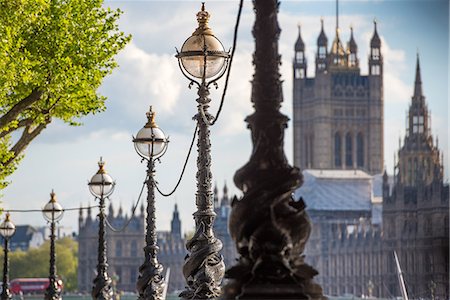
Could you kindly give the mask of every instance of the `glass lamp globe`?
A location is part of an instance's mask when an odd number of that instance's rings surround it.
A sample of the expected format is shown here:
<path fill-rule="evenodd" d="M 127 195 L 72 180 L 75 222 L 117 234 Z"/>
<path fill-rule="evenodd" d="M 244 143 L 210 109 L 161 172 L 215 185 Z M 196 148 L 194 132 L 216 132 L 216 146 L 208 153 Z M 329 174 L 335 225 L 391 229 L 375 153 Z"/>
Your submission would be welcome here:
<path fill-rule="evenodd" d="M 42 211 L 43 211 L 43 215 L 46 220 L 50 222 L 60 221 L 62 219 L 63 215 L 64 212 L 62 207 L 56 200 L 56 194 L 52 191 L 51 195 L 50 193 L 51 198 L 49 202 L 45 205 Z"/>
<path fill-rule="evenodd" d="M 202 10 L 196 14 L 199 26 L 192 35 L 184 43 L 179 54 L 177 56 L 181 61 L 183 68 L 192 76 L 196 78 L 211 78 L 218 74 L 224 67 L 228 53 L 224 51 L 224 48 L 222 44 L 214 35 L 212 31 L 208 26 L 208 22 L 210 15 L 205 9 L 204 4 L 202 4 Z"/>
<path fill-rule="evenodd" d="M 99 169 L 95 175 L 93 176 L 88 184 L 90 192 L 96 197 L 100 198 L 108 196 L 113 193 L 115 183 L 110 175 L 106 173 L 104 167 L 105 163 L 101 157 L 98 163 Z"/>
<path fill-rule="evenodd" d="M 155 122 L 155 114 L 152 110 L 151 105 L 148 113 L 147 114 L 148 121 L 144 127 L 138 132 L 136 136 L 133 140 L 135 148 L 139 155 L 147 159 L 151 158 L 155 158 L 159 157 L 163 155 L 166 149 L 168 141 L 164 134 L 164 132 L 159 128 Z"/>
<path fill-rule="evenodd" d="M 8 214 L 7 212 L 6 217 L 4 222 L 0 224 L 0 233 L 5 239 L 9 238 L 14 235 L 16 229 L 14 224 L 11 222 L 9 212 Z"/>

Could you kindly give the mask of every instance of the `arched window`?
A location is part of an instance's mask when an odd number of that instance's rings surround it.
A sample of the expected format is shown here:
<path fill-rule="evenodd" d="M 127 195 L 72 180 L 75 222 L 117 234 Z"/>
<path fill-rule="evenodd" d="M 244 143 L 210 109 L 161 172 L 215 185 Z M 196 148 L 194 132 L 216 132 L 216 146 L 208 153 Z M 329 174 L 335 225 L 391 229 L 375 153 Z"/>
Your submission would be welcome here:
<path fill-rule="evenodd" d="M 348 167 L 352 167 L 353 165 L 353 161 L 352 156 L 353 152 L 352 137 L 350 133 L 347 133 L 345 139 L 345 156 L 346 166 Z"/>
<path fill-rule="evenodd" d="M 359 167 L 363 167 L 364 165 L 364 146 L 363 135 L 360 131 L 357 136 L 357 166 Z"/>
<path fill-rule="evenodd" d="M 116 257 L 121 257 L 122 255 L 122 243 L 120 240 L 116 242 L 116 247 L 115 251 L 116 249 L 115 253 L 116 251 Z"/>
<path fill-rule="evenodd" d="M 342 162 L 341 149 L 342 149 L 341 144 L 341 138 L 340 133 L 336 133 L 335 136 L 335 143 L 334 156 L 335 166 L 338 167 L 342 166 Z"/>
<path fill-rule="evenodd" d="M 137 255 L 137 242 L 138 241 L 134 240 L 131 242 L 130 253 L 132 257 L 138 256 Z"/>

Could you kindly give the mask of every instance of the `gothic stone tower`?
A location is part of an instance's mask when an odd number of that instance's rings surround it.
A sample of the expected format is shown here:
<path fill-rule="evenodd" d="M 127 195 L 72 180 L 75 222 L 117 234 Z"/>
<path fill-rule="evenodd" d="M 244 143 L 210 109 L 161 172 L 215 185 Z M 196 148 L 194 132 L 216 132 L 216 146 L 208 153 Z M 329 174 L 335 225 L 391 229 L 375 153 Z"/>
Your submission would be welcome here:
<path fill-rule="evenodd" d="M 400 296 L 393 257 L 393 250 L 397 252 L 407 286 L 408 295 L 412 298 L 439 299 L 449 299 L 449 288 L 448 284 L 449 270 L 449 186 L 443 182 L 443 163 L 438 146 L 434 144 L 430 126 L 430 118 L 422 87 L 419 59 L 417 56 L 416 73 L 414 91 L 407 118 L 408 124 L 404 141 L 398 152 L 398 163 L 395 170 L 394 184 L 391 194 L 386 173 L 383 182 L 383 226 L 384 230 L 383 243 L 384 256 L 383 267 L 385 275 L 384 282 L 389 290 L 396 295 Z"/>
<path fill-rule="evenodd" d="M 377 32 L 376 22 L 370 45 L 370 52 L 368 60 L 369 68 L 369 75 L 361 75 L 357 50 L 357 45 L 354 39 L 352 28 L 349 42 L 345 49 L 340 38 L 338 24 L 336 24 L 336 35 L 329 52 L 328 49 L 328 40 L 324 31 L 322 19 L 322 27 L 317 42 L 317 52 L 315 62 L 315 77 L 307 78 L 307 61 L 305 55 L 305 46 L 300 33 L 295 44 L 295 55 L 293 63 L 294 84 L 293 89 L 294 141 L 294 164 L 302 169 L 360 169 L 372 174 L 382 173 L 383 167 L 383 59 L 380 51 L 381 41 Z"/>

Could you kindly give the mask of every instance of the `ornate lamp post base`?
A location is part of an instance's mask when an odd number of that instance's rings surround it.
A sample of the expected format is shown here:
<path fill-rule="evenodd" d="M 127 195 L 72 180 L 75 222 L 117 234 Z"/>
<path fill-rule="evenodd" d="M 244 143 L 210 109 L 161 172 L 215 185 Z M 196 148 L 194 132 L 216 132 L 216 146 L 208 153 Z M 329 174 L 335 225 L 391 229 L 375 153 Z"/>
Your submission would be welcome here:
<path fill-rule="evenodd" d="M 91 293 L 93 298 L 93 299 L 104 300 L 109 300 L 113 299 L 113 290 L 111 285 L 112 281 L 106 273 L 102 276 L 98 276 L 93 280 L 94 285 Z"/>

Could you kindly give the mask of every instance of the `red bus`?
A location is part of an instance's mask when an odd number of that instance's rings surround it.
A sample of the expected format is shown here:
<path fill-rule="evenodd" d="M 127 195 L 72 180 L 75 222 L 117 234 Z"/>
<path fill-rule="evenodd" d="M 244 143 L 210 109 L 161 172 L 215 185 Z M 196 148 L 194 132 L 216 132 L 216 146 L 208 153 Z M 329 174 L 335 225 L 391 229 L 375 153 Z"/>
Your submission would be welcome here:
<path fill-rule="evenodd" d="M 49 285 L 49 278 L 18 278 L 10 281 L 10 291 L 14 294 L 44 294 L 46 289 Z M 58 284 L 61 289 L 63 288 L 62 280 L 58 280 Z"/>

